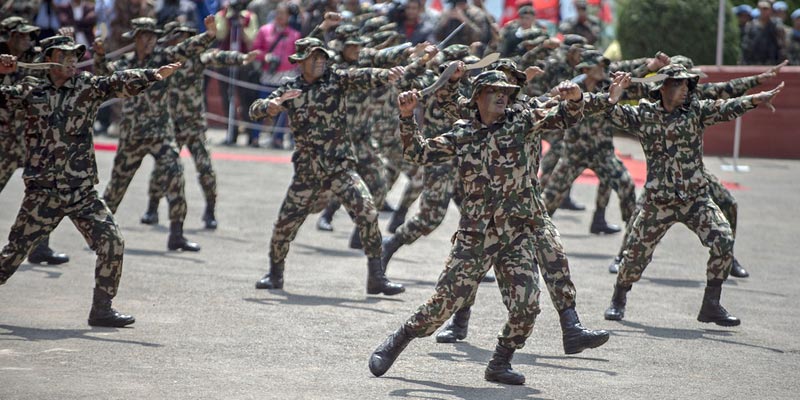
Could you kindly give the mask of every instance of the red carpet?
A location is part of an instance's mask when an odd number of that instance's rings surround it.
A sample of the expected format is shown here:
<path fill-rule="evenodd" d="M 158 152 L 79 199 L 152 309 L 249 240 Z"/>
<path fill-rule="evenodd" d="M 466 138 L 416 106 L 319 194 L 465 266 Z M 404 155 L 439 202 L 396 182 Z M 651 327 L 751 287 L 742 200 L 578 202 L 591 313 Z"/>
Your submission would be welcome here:
<path fill-rule="evenodd" d="M 286 164 L 291 163 L 291 155 L 284 156 L 266 155 L 248 154 L 228 153 L 216 151 L 212 153 L 212 159 L 219 160 L 242 162 L 251 162 L 277 164 Z M 636 185 L 640 187 L 644 184 L 646 177 L 646 166 L 645 162 L 631 158 L 630 155 L 626 155 L 618 154 L 618 155 L 628 169 Z M 585 170 L 575 183 L 597 185 L 598 180 L 595 174 L 590 170 Z M 116 151 L 118 146 L 114 143 L 95 143 L 95 151 Z M 732 190 L 745 190 L 746 188 L 734 182 L 722 181 L 725 187 Z M 187 158 L 191 156 L 187 149 L 183 149 L 180 157 Z M 549 145 L 543 141 L 543 151 L 548 151 Z"/>

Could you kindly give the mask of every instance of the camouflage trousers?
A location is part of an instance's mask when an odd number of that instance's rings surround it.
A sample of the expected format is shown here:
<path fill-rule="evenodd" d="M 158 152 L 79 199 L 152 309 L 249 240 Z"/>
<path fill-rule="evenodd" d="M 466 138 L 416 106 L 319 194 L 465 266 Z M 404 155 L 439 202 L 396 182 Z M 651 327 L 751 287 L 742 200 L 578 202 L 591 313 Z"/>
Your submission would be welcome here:
<path fill-rule="evenodd" d="M 381 207 L 384 203 L 388 190 L 386 179 L 384 172 L 385 170 L 383 161 L 376 150 L 363 150 L 355 152 L 358 154 L 355 167 L 356 171 L 364 182 L 372 198 L 373 204 L 377 207 Z M 331 193 L 326 196 L 330 198 L 328 206 L 334 209 L 339 209 L 340 203 L 337 198 Z"/>
<path fill-rule="evenodd" d="M 723 184 L 718 178 L 705 168 L 704 167 L 703 174 L 709 183 L 707 189 L 710 197 L 714 201 L 724 214 L 730 225 L 732 232 L 735 238 L 736 233 L 738 213 L 738 203 L 732 194 Z"/>
<path fill-rule="evenodd" d="M 636 201 L 635 186 L 631 176 L 621 160 L 611 151 L 600 151 L 590 154 L 583 152 L 568 152 L 567 156 L 561 158 L 553 170 L 544 192 L 544 201 L 549 214 L 553 214 L 567 195 L 573 183 L 586 168 L 594 171 L 601 183 L 598 189 L 596 208 L 605 208 L 608 203 L 607 193 L 604 193 L 606 187 L 615 190 L 619 198 L 622 219 L 627 223 L 636 208 Z"/>
<path fill-rule="evenodd" d="M 20 140 L 13 136 L 3 134 L 5 135 L 0 135 L 0 191 L 1 193 L 15 171 L 23 166 L 26 154 L 25 145 Z"/>
<path fill-rule="evenodd" d="M 674 204 L 658 204 L 645 197 L 641 210 L 636 214 L 625 242 L 616 282 L 624 287 L 638 281 L 652 258 L 655 248 L 671 226 L 676 223 L 683 223 L 698 236 L 702 244 L 710 249 L 707 265 L 707 280 L 720 279 L 727 279 L 733 260 L 734 237 L 729 224 L 724 215 L 711 198 L 704 194 L 685 202 Z"/>
<path fill-rule="evenodd" d="M 399 177 L 401 173 L 405 174 L 409 180 L 402 193 L 398 208 L 405 209 L 410 208 L 420 195 L 423 189 L 423 169 L 415 164 L 404 161 L 402 153 L 402 147 L 384 147 L 381 150 L 385 158 L 385 172 L 387 184 L 387 191 L 392 187 Z"/>
<path fill-rule="evenodd" d="M 284 261 L 289 251 L 290 244 L 308 215 L 313 211 L 319 195 L 329 190 L 345 208 L 358 229 L 363 245 L 365 253 L 368 258 L 378 258 L 381 254 L 381 235 L 378 223 L 378 213 L 368 189 L 361 177 L 352 169 L 345 169 L 327 176 L 318 176 L 306 171 L 299 171 L 295 163 L 295 172 L 279 212 L 278 218 L 274 226 L 270 246 L 270 261 L 274 263 L 280 263 Z"/>
<path fill-rule="evenodd" d="M 543 187 L 546 187 L 553 171 L 564 151 L 563 131 L 549 131 L 544 134 L 543 138 L 548 141 L 550 148 L 542 157 L 540 163 L 540 182 Z"/>
<path fill-rule="evenodd" d="M 185 186 L 182 164 L 180 162 L 178 148 L 173 138 L 146 138 L 121 139 L 114 160 L 111 178 L 104 192 L 104 198 L 112 212 L 116 211 L 126 192 L 129 185 L 145 156 L 149 154 L 154 157 L 156 174 L 159 178 L 156 183 L 167 189 L 165 191 L 169 206 L 169 218 L 171 222 L 183 222 L 187 213 L 187 208 L 184 190 Z"/>
<path fill-rule="evenodd" d="M 178 149 L 182 149 L 185 144 L 193 158 L 198 176 L 198 180 L 207 203 L 212 204 L 216 203 L 217 191 L 217 180 L 215 172 L 212 167 L 211 156 L 206 145 L 205 127 L 201 126 L 196 126 L 191 129 L 185 129 L 177 130 L 176 138 Z M 159 199 L 165 195 L 163 183 L 166 181 L 166 177 L 158 174 L 165 171 L 154 168 L 151 174 L 148 191 L 150 198 L 154 198 Z"/>
<path fill-rule="evenodd" d="M 439 226 L 443 220 L 454 192 L 454 186 L 456 171 L 451 163 L 447 163 L 424 167 L 423 189 L 420 198 L 419 210 L 413 217 L 397 228 L 395 236 L 402 244 L 411 244 L 422 236 L 429 234 Z"/>
<path fill-rule="evenodd" d="M 4 283 L 17 269 L 26 257 L 30 249 L 50 233 L 65 216 L 70 218 L 89 246 L 96 253 L 95 282 L 96 288 L 103 290 L 112 297 L 116 295 L 122 271 L 124 241 L 120 230 L 111 212 L 93 187 L 83 187 L 70 190 L 42 189 L 27 189 L 20 209 L 8 237 L 8 243 L 0 254 L 0 284 Z"/>

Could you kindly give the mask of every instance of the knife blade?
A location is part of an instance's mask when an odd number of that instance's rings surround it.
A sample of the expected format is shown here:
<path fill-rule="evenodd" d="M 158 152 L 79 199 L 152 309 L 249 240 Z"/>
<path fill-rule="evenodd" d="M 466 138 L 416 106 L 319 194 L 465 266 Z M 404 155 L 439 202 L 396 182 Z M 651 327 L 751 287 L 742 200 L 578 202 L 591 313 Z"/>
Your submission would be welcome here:
<path fill-rule="evenodd" d="M 436 82 L 429 86 L 421 90 L 421 95 L 426 96 L 431 94 L 445 85 L 456 70 L 457 68 L 457 63 L 451 62 L 445 70 L 440 75 Z"/>
<path fill-rule="evenodd" d="M 488 55 L 484 57 L 480 60 L 474 63 L 467 65 L 465 69 L 468 71 L 471 70 L 484 68 L 490 65 L 496 61 L 500 58 L 500 53 L 495 52 Z"/>

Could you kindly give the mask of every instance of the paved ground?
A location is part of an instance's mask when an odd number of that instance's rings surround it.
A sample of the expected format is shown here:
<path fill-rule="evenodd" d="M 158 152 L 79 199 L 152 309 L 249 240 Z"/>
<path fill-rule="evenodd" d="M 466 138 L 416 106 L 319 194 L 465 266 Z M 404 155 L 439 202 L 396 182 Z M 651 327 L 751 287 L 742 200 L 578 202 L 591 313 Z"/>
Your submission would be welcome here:
<path fill-rule="evenodd" d="M 797 235 L 800 161 L 746 159 L 753 171 L 739 174 L 720 172 L 721 159 L 707 159 L 712 171 L 744 188 L 735 192 L 741 206 L 737 254 L 753 277 L 726 283 L 722 303 L 744 322 L 731 330 L 695 321 L 702 297 L 707 252 L 687 229 L 678 225 L 667 234 L 643 280 L 631 291 L 625 322 L 608 322 L 601 317 L 612 293 L 613 277 L 605 269 L 619 245 L 620 236 L 589 236 L 590 212 L 558 212 L 555 217 L 571 261 L 582 321 L 588 326 L 613 331 L 607 345 L 572 357 L 563 354 L 557 316 L 547 298 L 529 343 L 514 359 L 514 367 L 528 377 L 525 387 L 508 387 L 483 381 L 482 374 L 505 314 L 494 283 L 480 289 L 468 339 L 456 345 L 439 345 L 431 338 L 415 340 L 384 378 L 372 378 L 367 367 L 368 356 L 430 293 L 449 249 L 449 239 L 458 222 L 455 207 L 437 232 L 398 253 L 388 275 L 407 286 L 407 293 L 392 298 L 365 295 L 365 257 L 345 247 L 352 225 L 344 213 L 336 214 L 334 233 L 318 233 L 311 217 L 293 245 L 287 263 L 285 291 L 255 291 L 253 284 L 267 270 L 267 240 L 291 174 L 287 151 L 216 147 L 220 191 L 218 232 L 201 230 L 202 201 L 191 163 L 186 163 L 189 204 L 186 235 L 204 245 L 200 254 L 166 252 L 167 223 L 152 228 L 137 222 L 146 205 L 146 180 L 153 164 L 148 160 L 132 184 L 117 216 L 127 241 L 124 273 L 116 308 L 136 316 L 138 322 L 130 329 L 93 329 L 86 324 L 91 297 L 94 257 L 70 223 L 65 221 L 53 234 L 52 246 L 71 255 L 71 263 L 59 267 L 24 265 L 0 292 L 0 399 L 131 399 L 368 399 L 401 398 L 449 399 L 552 398 L 745 398 L 796 399 L 800 385 L 800 344 L 794 331 L 800 321 Z M 18 173 L 0 196 L 0 228 L 9 229 L 21 200 L 23 188 Z M 579 183 L 572 192 L 583 204 L 593 203 L 595 186 Z M 113 152 L 100 151 L 101 191 L 109 177 Z M 620 139 L 620 150 L 642 159 L 636 143 Z M 608 219 L 619 222 L 619 211 L 611 209 Z M 214 144 L 221 140 L 221 132 L 212 133 Z M 166 206 L 162 203 L 160 217 L 166 219 Z M 380 216 L 385 227 L 388 215 Z"/>

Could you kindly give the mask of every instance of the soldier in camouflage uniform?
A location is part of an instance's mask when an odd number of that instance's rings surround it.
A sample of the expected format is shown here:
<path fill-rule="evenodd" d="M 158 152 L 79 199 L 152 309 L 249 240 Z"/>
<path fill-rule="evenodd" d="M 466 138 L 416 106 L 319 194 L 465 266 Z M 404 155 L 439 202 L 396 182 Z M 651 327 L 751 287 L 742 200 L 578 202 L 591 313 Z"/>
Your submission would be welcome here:
<path fill-rule="evenodd" d="M 544 189 L 543 195 L 548 214 L 553 215 L 571 186 L 584 169 L 592 169 L 602 183 L 614 189 L 619 196 L 622 219 L 627 223 L 636 206 L 635 186 L 631 177 L 621 160 L 616 156 L 611 132 L 603 115 L 593 115 L 587 110 L 585 118 L 579 123 L 565 131 L 563 155 L 554 168 L 550 179 Z M 592 93 L 601 92 L 609 83 L 606 69 L 610 62 L 597 51 L 584 51 L 583 61 L 576 66 L 577 70 L 586 76 L 579 84 L 583 91 Z M 605 217 L 605 206 L 608 201 L 597 195 L 598 201 L 590 228 L 591 234 L 620 232 L 619 226 L 607 224 Z"/>
<path fill-rule="evenodd" d="M 445 216 L 454 193 L 454 187 L 456 175 L 452 163 L 437 163 L 423 166 L 423 190 L 420 197 L 420 205 L 417 214 L 398 227 L 395 234 L 384 240 L 382 256 L 384 270 L 396 251 L 402 246 L 411 244 L 421 237 L 428 235 L 440 225 Z M 426 138 L 433 138 L 449 130 L 457 118 L 444 113 L 445 108 L 443 104 L 453 102 L 444 91 L 438 91 L 429 97 L 423 109 L 423 129 Z M 449 46 L 436 56 L 442 59 L 440 63 L 464 60 L 469 56 L 469 48 L 464 45 L 457 44 Z M 459 90 L 468 91 L 468 80 L 465 76 L 460 83 Z"/>
<path fill-rule="evenodd" d="M 595 16 L 587 14 L 587 4 L 586 0 L 577 0 L 574 2 L 577 12 L 577 17 L 573 20 L 563 21 L 559 26 L 559 31 L 563 34 L 576 34 L 586 38 L 588 44 L 595 45 L 600 38 L 601 32 L 601 28 L 599 20 Z"/>
<path fill-rule="evenodd" d="M 624 256 L 620 263 L 610 307 L 605 311 L 605 318 L 611 320 L 623 320 L 628 292 L 634 282 L 638 281 L 652 257 L 655 247 L 673 224 L 682 223 L 694 231 L 705 246 L 711 248 L 707 268 L 707 285 L 697 320 L 724 326 L 738 326 L 741 321 L 720 305 L 722 283 L 727 279 L 732 266 L 734 237 L 727 219 L 707 193 L 708 182 L 703 174 L 702 145 L 703 131 L 706 126 L 735 119 L 764 102 L 769 102 L 779 91 L 782 85 L 771 91 L 729 100 L 701 100 L 689 96 L 695 88 L 699 77 L 680 65 L 671 64 L 660 69 L 657 73 L 667 75 L 667 79 L 654 85 L 649 92 L 654 101 L 642 100 L 638 106 L 617 106 L 609 108 L 607 116 L 614 124 L 639 136 L 646 158 L 648 174 L 642 208 L 633 221 L 630 235 L 625 244 Z"/>
<path fill-rule="evenodd" d="M 538 233 L 551 236 L 553 244 L 561 248 L 557 232 L 546 217 L 535 186 L 531 180 L 536 138 L 545 129 L 565 129 L 580 118 L 583 106 L 583 97 L 578 86 L 568 82 L 558 86 L 559 93 L 566 101 L 546 109 L 522 107 L 506 108 L 510 98 L 515 98 L 520 86 L 510 84 L 502 71 L 486 71 L 476 77 L 471 98 L 473 117 L 467 120 L 459 120 L 450 131 L 432 138 L 424 138 L 411 115 L 419 100 L 417 92 L 405 92 L 400 96 L 401 130 L 406 157 L 420 164 L 455 163 L 465 198 L 460 204 L 461 218 L 458 230 L 452 238 L 453 244 L 450 256 L 436 286 L 435 294 L 377 348 L 370 358 L 370 371 L 376 376 L 383 375 L 413 338 L 429 336 L 456 311 L 473 301 L 480 279 L 494 265 L 503 301 L 508 310 L 508 320 L 498 336 L 498 344 L 485 372 L 485 379 L 508 384 L 523 384 L 526 378 L 512 369 L 510 363 L 514 351 L 523 347 L 533 328 L 535 319 L 540 311 L 539 302 L 538 272 L 534 261 L 537 253 L 545 268 L 551 269 L 556 280 L 547 282 L 553 302 L 570 317 L 575 328 L 582 329 L 574 311 L 576 291 L 571 282 L 567 260 L 558 249 L 535 247 L 533 239 Z M 583 344 L 595 348 L 608 340 L 608 332 L 599 331 Z M 444 90 L 455 96 L 454 90 Z"/>
<path fill-rule="evenodd" d="M 203 81 L 203 72 L 207 67 L 238 66 L 245 65 L 254 59 L 258 53 L 254 51 L 248 54 L 244 54 L 237 51 L 224 51 L 212 49 L 190 58 L 181 60 L 183 65 L 169 80 L 169 108 L 174 126 L 177 144 L 179 149 L 186 145 L 194 160 L 200 185 L 206 200 L 206 207 L 202 219 L 207 229 L 217 229 L 217 222 L 215 212 L 217 193 L 216 175 L 212 167 L 211 157 L 206 146 L 206 136 L 207 124 L 205 116 L 205 107 Z M 148 209 L 140 220 L 144 224 L 158 224 L 158 205 L 160 198 L 164 196 L 168 177 L 157 173 L 165 171 L 155 167 L 150 177 Z M 166 46 L 173 46 L 196 34 L 197 30 L 190 26 L 175 21 L 166 24 L 164 37 L 158 40 Z"/>
<path fill-rule="evenodd" d="M 69 217 L 89 245 L 97 254 L 93 303 L 88 320 L 89 325 L 120 327 L 135 322 L 133 317 L 119 313 L 111 307 L 112 298 L 117 294 L 122 268 L 124 241 L 112 213 L 97 193 L 94 187 L 98 182 L 96 160 L 93 146 L 92 125 L 100 104 L 113 97 L 127 97 L 135 95 L 154 83 L 169 76 L 178 66 L 174 64 L 155 69 L 120 71 L 108 77 L 94 76 L 86 72 L 77 73 L 75 65 L 85 51 L 85 46 L 75 43 L 70 37 L 55 36 L 42 41 L 44 61 L 63 65 L 51 68 L 46 79 L 27 77 L 17 84 L 0 86 L 0 106 L 23 110 L 31 128 L 24 133 L 28 151 L 23 176 L 27 189 L 19 212 L 8 237 L 9 241 L 0 253 L 0 285 L 6 282 L 15 272 L 32 246 L 59 224 L 64 217 Z M 0 57 L 0 73 L 7 74 L 16 71 L 16 59 L 12 56 L 4 55 Z"/>
<path fill-rule="evenodd" d="M 23 110 L 14 110 L 8 107 L 0 107 L 0 193 L 15 171 L 23 166 L 26 154 L 24 139 L 24 133 L 27 128 Z M 30 24 L 24 19 L 17 16 L 4 18 L 0 24 L 0 54 L 7 54 L 15 56 L 21 62 L 34 62 L 39 55 L 39 48 L 34 46 L 35 41 L 40 29 Z M 65 254 L 56 252 L 49 247 L 49 235 L 45 235 L 42 239 L 33 249 L 28 257 L 28 261 L 35 264 L 41 264 L 56 265 L 68 262 L 70 258 Z M 0 84 L 5 85 L 17 84 L 25 75 L 31 75 L 43 77 L 30 70 L 23 74 L 19 71 L 15 73 L 0 75 Z"/>
<path fill-rule="evenodd" d="M 782 67 L 786 65 L 786 61 L 771 68 L 764 72 L 756 75 L 734 79 L 729 81 L 708 83 L 699 83 L 691 95 L 701 99 L 710 100 L 725 99 L 742 96 L 749 90 L 776 76 Z M 708 182 L 708 189 L 709 195 L 725 216 L 729 223 L 735 238 L 736 234 L 738 212 L 738 204 L 732 193 L 723 185 L 721 181 L 704 166 L 703 174 Z M 682 66 L 701 77 L 706 76 L 703 72 L 695 68 L 692 60 L 685 56 L 677 55 L 670 58 L 671 62 Z M 622 242 L 622 246 L 618 254 L 609 266 L 609 272 L 616 274 L 625 249 L 625 244 L 631 228 L 629 223 Z M 746 278 L 750 275 L 741 265 L 734 255 L 730 275 L 739 278 Z M 644 201 L 644 196 L 640 195 L 636 205 L 634 216 L 640 211 Z"/>
<path fill-rule="evenodd" d="M 359 91 L 395 80 L 400 75 L 398 70 L 366 69 L 345 70 L 328 68 L 327 61 L 335 55 L 318 38 L 302 38 L 295 43 L 296 53 L 289 57 L 290 62 L 299 63 L 301 74 L 273 91 L 267 98 L 258 100 L 251 105 L 250 114 L 253 119 L 275 117 L 280 111 L 288 111 L 289 120 L 296 139 L 296 148 L 292 157 L 295 173 L 279 212 L 272 235 L 269 254 L 270 270 L 255 286 L 261 289 L 282 289 L 283 283 L 284 264 L 291 242 L 314 205 L 318 193 L 329 190 L 340 200 L 358 227 L 368 262 L 367 293 L 393 295 L 403 292 L 405 287 L 390 282 L 385 276 L 380 260 L 381 236 L 378 224 L 378 213 L 364 182 L 355 170 L 356 161 L 346 129 L 345 98 L 348 91 Z"/>
<path fill-rule="evenodd" d="M 165 178 L 163 183 L 169 205 L 170 232 L 167 244 L 168 250 L 200 251 L 200 246 L 183 237 L 183 224 L 187 211 L 184 189 L 183 167 L 180 162 L 173 122 L 168 111 L 170 102 L 169 82 L 161 82 L 138 97 L 127 99 L 123 104 L 123 118 L 120 124 L 120 140 L 110 180 L 104 192 L 104 198 L 112 212 L 116 211 L 134 175 L 145 156 L 149 154 L 155 158 L 157 173 Z M 116 61 L 106 62 L 102 42 L 96 42 L 94 60 L 95 72 L 106 75 L 120 69 L 149 67 L 160 64 L 200 56 L 216 38 L 216 25 L 212 15 L 204 20 L 207 31 L 184 41 L 177 45 L 164 48 L 155 48 L 157 35 L 163 32 L 156 28 L 155 19 L 144 17 L 132 20 L 134 30 L 127 32 L 125 37 L 135 38 L 136 51 Z"/>

